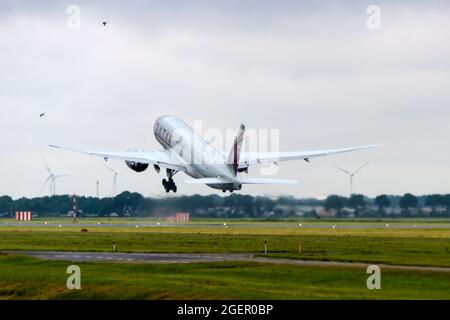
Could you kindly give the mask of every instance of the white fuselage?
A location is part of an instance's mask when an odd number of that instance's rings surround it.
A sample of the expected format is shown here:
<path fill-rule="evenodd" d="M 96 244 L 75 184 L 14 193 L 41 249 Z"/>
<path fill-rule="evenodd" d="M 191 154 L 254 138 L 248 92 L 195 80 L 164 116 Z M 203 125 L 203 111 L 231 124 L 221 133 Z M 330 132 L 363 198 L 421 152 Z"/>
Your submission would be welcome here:
<path fill-rule="evenodd" d="M 238 190 L 242 188 L 238 177 L 234 175 L 232 168 L 227 162 L 226 156 L 215 148 L 205 140 L 183 121 L 177 117 L 171 116 L 162 116 L 155 121 L 154 130 L 154 135 L 156 139 L 169 153 L 179 161 L 186 164 L 186 169 L 185 173 L 194 178 L 223 178 L 228 181 L 233 181 L 224 185 L 214 184 L 207 185 L 213 188 L 227 190 Z"/>

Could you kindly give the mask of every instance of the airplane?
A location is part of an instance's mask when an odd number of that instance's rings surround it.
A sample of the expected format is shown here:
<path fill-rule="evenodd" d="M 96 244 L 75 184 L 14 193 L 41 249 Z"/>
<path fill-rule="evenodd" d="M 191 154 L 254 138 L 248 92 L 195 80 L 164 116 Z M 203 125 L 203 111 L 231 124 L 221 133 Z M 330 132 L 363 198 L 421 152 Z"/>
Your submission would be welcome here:
<path fill-rule="evenodd" d="M 162 178 L 162 184 L 166 192 L 177 192 L 177 187 L 173 179 L 174 175 L 180 171 L 195 179 L 183 181 L 189 184 L 204 184 L 212 188 L 231 192 L 242 189 L 242 185 L 251 184 L 293 184 L 299 181 L 284 179 L 251 178 L 241 177 L 240 173 L 247 173 L 250 165 L 278 163 L 282 161 L 303 160 L 309 162 L 311 158 L 320 157 L 382 146 L 377 144 L 337 149 L 309 151 L 271 152 L 247 153 L 241 151 L 245 128 L 242 123 L 237 131 L 232 148 L 228 155 L 216 149 L 199 135 L 181 119 L 170 115 L 165 115 L 158 118 L 155 122 L 153 132 L 158 143 L 162 145 L 163 150 L 145 150 L 138 148 L 131 148 L 124 152 L 114 152 L 78 149 L 49 144 L 49 147 L 71 151 L 101 157 L 106 161 L 112 159 L 125 161 L 126 165 L 135 172 L 144 172 L 151 164 L 158 174 L 162 167 L 166 169 L 167 180 Z"/>

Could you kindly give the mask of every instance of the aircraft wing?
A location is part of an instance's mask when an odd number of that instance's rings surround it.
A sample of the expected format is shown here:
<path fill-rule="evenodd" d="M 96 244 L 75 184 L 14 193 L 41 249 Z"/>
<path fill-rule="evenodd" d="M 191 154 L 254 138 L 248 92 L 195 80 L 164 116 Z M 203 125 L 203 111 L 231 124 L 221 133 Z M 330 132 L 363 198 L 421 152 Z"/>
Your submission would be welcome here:
<path fill-rule="evenodd" d="M 87 150 L 65 147 L 54 145 L 49 145 L 49 147 L 75 152 L 82 153 L 94 156 L 102 157 L 106 160 L 111 159 L 136 162 L 141 163 L 157 165 L 161 167 L 177 170 L 186 171 L 185 165 L 181 162 L 176 161 L 171 155 L 168 151 L 151 150 L 145 151 L 134 151 L 114 152 Z"/>
<path fill-rule="evenodd" d="M 305 160 L 309 160 L 309 158 L 320 157 L 349 152 L 371 148 L 377 147 L 381 147 L 381 145 L 369 145 L 338 149 L 321 150 L 311 151 L 296 151 L 288 152 L 266 153 L 241 153 L 240 160 L 240 165 L 260 164 L 264 164 L 277 162 L 282 161 L 299 160 L 303 159 Z"/>

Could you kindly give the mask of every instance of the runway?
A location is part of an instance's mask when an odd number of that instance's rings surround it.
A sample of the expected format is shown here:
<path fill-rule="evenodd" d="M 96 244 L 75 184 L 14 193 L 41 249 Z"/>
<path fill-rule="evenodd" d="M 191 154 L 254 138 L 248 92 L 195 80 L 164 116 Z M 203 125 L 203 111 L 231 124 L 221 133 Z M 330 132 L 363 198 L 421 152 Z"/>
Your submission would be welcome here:
<path fill-rule="evenodd" d="M 246 253 L 231 254 L 211 253 L 204 254 L 196 253 L 137 253 L 107 252 L 77 252 L 55 251 L 3 251 L 3 253 L 10 254 L 20 254 L 46 260 L 54 260 L 80 262 L 112 262 L 145 263 L 197 263 L 216 262 L 239 261 L 303 266 L 319 267 L 317 266 L 328 267 L 345 267 L 366 268 L 371 263 L 358 263 L 348 262 L 283 259 L 261 257 L 254 254 Z M 408 266 L 377 264 L 381 268 L 418 271 L 437 272 L 450 272 L 450 268 L 444 267 Z"/>
<path fill-rule="evenodd" d="M 102 228 L 271 228 L 278 229 L 276 228 L 298 229 L 300 228 L 307 229 L 384 229 L 388 228 L 395 229 L 450 229 L 450 224 L 402 224 L 396 225 L 395 222 L 365 225 L 324 224 L 292 223 L 266 223 L 262 222 L 258 223 L 213 223 L 209 224 L 181 223 L 166 223 L 162 222 L 146 223 L 106 223 L 102 222 L 94 223 L 56 223 L 34 222 L 1 222 L 0 227 L 63 227 Z"/>

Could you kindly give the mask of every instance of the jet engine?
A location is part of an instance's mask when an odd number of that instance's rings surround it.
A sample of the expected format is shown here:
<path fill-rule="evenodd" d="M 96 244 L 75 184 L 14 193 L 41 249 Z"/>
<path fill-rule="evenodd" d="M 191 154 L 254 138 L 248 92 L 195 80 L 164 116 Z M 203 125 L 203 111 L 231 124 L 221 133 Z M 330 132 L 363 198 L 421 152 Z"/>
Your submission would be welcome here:
<path fill-rule="evenodd" d="M 125 161 L 126 165 L 131 169 L 136 172 L 142 172 L 146 170 L 148 168 L 149 164 L 145 163 L 141 163 L 133 161 Z M 143 152 L 143 150 L 141 149 L 135 148 L 131 148 L 126 151 L 137 152 Z"/>

